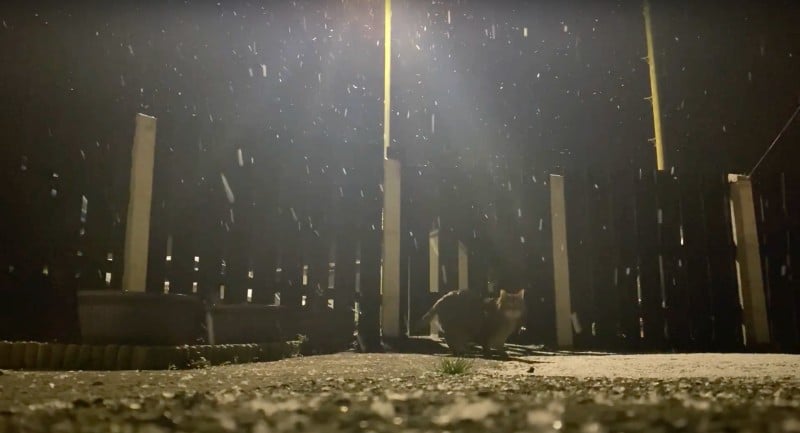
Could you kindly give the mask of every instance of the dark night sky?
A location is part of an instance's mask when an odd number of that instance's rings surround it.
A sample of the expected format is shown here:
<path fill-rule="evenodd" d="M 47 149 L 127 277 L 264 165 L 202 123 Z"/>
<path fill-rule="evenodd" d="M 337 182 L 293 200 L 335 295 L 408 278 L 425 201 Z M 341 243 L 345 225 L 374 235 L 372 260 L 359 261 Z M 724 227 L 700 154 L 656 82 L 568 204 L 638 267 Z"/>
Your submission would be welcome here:
<path fill-rule="evenodd" d="M 239 148 L 255 168 L 269 171 L 282 164 L 314 170 L 346 171 L 370 155 L 378 158 L 381 147 L 383 1 L 197 2 L 4 2 L 0 9 L 0 49 L 3 61 L 0 70 L 0 139 L 4 143 L 3 172 L 10 177 L 26 164 L 59 173 L 60 182 L 87 181 L 83 163 L 95 164 L 90 176 L 109 176 L 123 169 L 131 139 L 133 114 L 140 111 L 159 117 L 160 158 L 170 158 L 170 183 L 203 182 L 237 166 Z M 394 0 L 393 141 L 405 148 L 413 164 L 452 164 L 469 173 L 484 173 L 487 167 L 497 183 L 522 168 L 543 174 L 581 168 L 653 168 L 654 160 L 648 74 L 643 21 L 640 2 L 508 2 L 448 1 L 425 2 Z M 654 3 L 653 12 L 668 163 L 681 171 L 747 171 L 755 162 L 798 103 L 800 87 L 800 6 L 795 2 L 699 2 L 686 0 Z M 800 126 L 793 126 L 761 170 L 786 170 L 797 157 Z"/>
<path fill-rule="evenodd" d="M 332 146 L 324 156 L 349 148 L 347 143 L 380 140 L 382 85 L 382 1 L 337 2 L 149 2 L 147 8 L 137 2 L 43 4 L 3 2 L 0 33 L 4 63 L 0 77 L 4 125 L 19 125 L 4 132 L 3 142 L 26 141 L 33 147 L 44 131 L 71 150 L 83 145 L 71 128 L 88 128 L 102 118 L 103 128 L 129 128 L 130 113 L 137 110 L 159 115 L 168 111 L 179 120 L 161 127 L 179 130 L 188 115 L 201 118 L 211 153 L 233 140 L 280 142 L 318 150 Z M 559 2 L 395 1 L 394 140 L 408 148 L 419 162 L 432 158 L 443 147 L 464 156 L 525 155 L 526 161 L 546 171 L 575 166 L 652 166 L 651 115 L 646 97 L 649 93 L 643 22 L 639 2 Z M 777 132 L 800 96 L 800 8 L 792 2 L 706 2 L 680 1 L 654 4 L 654 21 L 669 163 L 684 170 L 710 167 L 746 171 Z M 785 160 L 799 135 L 794 127 L 771 160 Z M 96 141 L 103 141 L 102 131 L 96 130 Z"/>

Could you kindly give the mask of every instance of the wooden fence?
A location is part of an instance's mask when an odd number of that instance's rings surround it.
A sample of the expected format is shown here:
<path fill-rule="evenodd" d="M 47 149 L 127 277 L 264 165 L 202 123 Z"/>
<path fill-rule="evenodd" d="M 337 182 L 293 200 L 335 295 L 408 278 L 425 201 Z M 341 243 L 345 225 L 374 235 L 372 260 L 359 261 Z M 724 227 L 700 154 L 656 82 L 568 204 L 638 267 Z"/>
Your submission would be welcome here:
<path fill-rule="evenodd" d="M 381 225 L 380 144 L 365 142 L 343 156 L 330 147 L 328 152 L 306 152 L 297 144 L 237 142 L 225 147 L 225 157 L 208 144 L 214 135 L 190 120 L 163 118 L 159 124 L 182 121 L 182 128 L 168 128 L 157 140 L 147 291 L 194 294 L 210 302 L 278 303 L 307 309 L 309 315 L 324 308 L 357 310 L 361 334 L 374 337 L 379 334 Z M 728 184 L 725 173 L 709 175 L 636 170 L 610 173 L 599 171 L 565 173 L 568 251 L 573 330 L 576 348 L 611 350 L 745 350 Z M 493 169 L 464 168 L 445 158 L 431 165 L 403 167 L 401 316 L 406 324 L 415 322 L 437 295 L 427 293 L 430 269 L 428 235 L 435 228 L 440 235 L 439 286 L 445 290 L 457 287 L 459 241 L 469 250 L 469 287 L 486 293 L 499 286 L 525 288 L 531 315 L 521 342 L 556 344 L 549 172 L 519 168 L 514 176 L 501 176 Z M 5 160 L 3 200 L 6 224 L 3 228 L 5 287 L 22 287 L 9 305 L 50 305 L 50 328 L 35 331 L 44 338 L 70 338 L 52 331 L 73 318 L 75 289 L 119 288 L 127 198 L 129 154 L 98 145 L 76 152 L 75 160 L 60 161 L 20 154 Z M 770 331 L 776 350 L 797 351 L 800 346 L 800 290 L 791 265 L 798 262 L 800 227 L 800 179 L 796 174 L 766 172 L 753 179 Z M 20 314 L 43 315 L 33 307 L 4 322 L 4 333 L 14 336 L 9 327 L 23 327 Z"/>
<path fill-rule="evenodd" d="M 742 350 L 741 311 L 739 303 L 726 176 L 679 176 L 675 173 L 638 171 L 634 173 L 597 174 L 587 173 L 567 177 L 568 227 L 573 304 L 573 310 L 582 329 L 578 337 L 579 347 L 610 348 L 697 350 Z"/>

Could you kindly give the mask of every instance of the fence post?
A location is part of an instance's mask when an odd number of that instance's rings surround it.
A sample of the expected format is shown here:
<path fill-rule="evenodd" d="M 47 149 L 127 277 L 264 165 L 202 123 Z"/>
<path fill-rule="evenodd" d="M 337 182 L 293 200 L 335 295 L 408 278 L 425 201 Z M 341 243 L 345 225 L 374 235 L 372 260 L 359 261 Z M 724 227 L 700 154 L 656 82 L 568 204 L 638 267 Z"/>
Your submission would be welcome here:
<path fill-rule="evenodd" d="M 743 310 L 745 345 L 749 347 L 768 344 L 770 340 L 766 303 L 763 282 L 754 202 L 751 179 L 747 176 L 735 174 L 729 174 L 728 179 L 730 186 L 730 198 L 733 238 L 736 249 L 736 259 L 737 279 L 741 306 Z"/>
<path fill-rule="evenodd" d="M 469 256 L 469 251 L 467 246 L 461 241 L 457 241 L 458 243 L 458 290 L 464 290 L 469 289 L 469 270 L 468 266 Z"/>
<path fill-rule="evenodd" d="M 401 333 L 400 318 L 400 223 L 401 201 L 401 162 L 393 159 L 384 159 L 383 235 L 383 266 L 381 282 L 381 320 L 382 336 L 391 338 L 400 337 Z"/>
<path fill-rule="evenodd" d="M 124 266 L 122 284 L 122 291 L 144 292 L 146 285 L 150 224 L 156 129 L 156 118 L 139 113 L 136 117 L 130 180 L 130 191 L 126 224 L 126 234 L 124 250 Z"/>
<path fill-rule="evenodd" d="M 429 293 L 439 293 L 440 271 L 439 248 L 440 245 L 439 238 L 439 229 L 434 229 L 429 234 Z M 430 335 L 435 337 L 438 336 L 438 326 L 432 322 L 430 325 Z"/>
<path fill-rule="evenodd" d="M 550 178 L 552 247 L 553 260 L 556 318 L 556 327 L 557 343 L 560 348 L 571 348 L 573 344 L 573 338 L 569 272 L 566 223 L 566 208 L 563 176 L 551 174 Z"/>

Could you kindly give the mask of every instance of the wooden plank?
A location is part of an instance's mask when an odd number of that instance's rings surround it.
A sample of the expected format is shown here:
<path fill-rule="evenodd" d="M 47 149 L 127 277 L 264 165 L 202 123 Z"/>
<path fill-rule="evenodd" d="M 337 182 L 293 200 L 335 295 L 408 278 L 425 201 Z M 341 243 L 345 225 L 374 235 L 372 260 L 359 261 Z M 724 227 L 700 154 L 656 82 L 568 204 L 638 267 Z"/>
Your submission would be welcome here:
<path fill-rule="evenodd" d="M 618 348 L 621 344 L 618 321 L 619 315 L 618 295 L 615 280 L 617 255 L 612 210 L 615 204 L 612 190 L 614 186 L 610 183 L 609 172 L 599 171 L 590 172 L 587 189 L 588 193 L 588 212 L 590 235 L 593 239 L 590 247 L 593 265 L 593 282 L 591 294 L 592 298 L 594 335 L 598 345 L 605 348 Z"/>
<path fill-rule="evenodd" d="M 739 175 L 729 175 L 731 211 L 734 228 L 734 240 L 736 244 L 736 259 L 738 276 L 740 299 L 742 303 L 743 319 L 745 326 L 745 346 L 751 348 L 762 347 L 770 343 L 769 322 L 767 316 L 767 304 L 764 290 L 761 257 L 759 249 L 754 200 L 753 201 L 752 184 L 750 178 Z"/>
<path fill-rule="evenodd" d="M 93 215 L 98 219 L 99 225 L 95 225 L 95 234 L 105 240 L 104 262 L 102 269 L 104 281 L 109 288 L 120 288 L 124 265 L 124 250 L 126 230 L 125 221 L 127 209 L 129 190 L 129 178 L 127 173 L 131 163 L 131 156 L 129 142 L 136 126 L 130 121 L 118 121 L 123 119 L 127 120 L 128 112 L 121 111 L 109 117 L 116 121 L 110 121 L 104 125 L 101 146 L 105 143 L 104 165 L 107 169 L 107 174 L 102 177 L 108 181 L 104 183 L 103 195 L 95 199 L 100 203 L 90 204 L 90 212 L 100 212 Z M 94 217 L 90 213 L 89 218 Z"/>
<path fill-rule="evenodd" d="M 198 186 L 200 150 L 197 145 L 200 135 L 200 121 L 186 114 L 181 116 L 171 115 L 163 120 L 169 122 L 171 127 L 166 129 L 163 139 L 169 146 L 172 151 L 167 155 L 169 167 L 167 182 L 169 183 L 169 195 L 165 201 L 167 209 L 165 220 L 157 224 L 167 224 L 170 242 L 169 257 L 165 274 L 165 281 L 169 281 L 169 293 L 193 294 L 195 258 L 197 251 L 197 243 L 202 236 L 199 235 L 198 219 L 204 217 L 199 206 L 199 201 L 206 197 Z M 177 125 L 189 126 L 185 129 L 176 127 Z"/>
<path fill-rule="evenodd" d="M 611 208 L 614 239 L 617 245 L 614 272 L 614 283 L 617 295 L 618 309 L 618 324 L 622 347 L 629 350 L 637 350 L 641 348 L 641 332 L 640 328 L 637 287 L 637 268 L 636 197 L 636 186 L 637 178 L 636 173 L 627 170 L 611 174 L 611 185 L 613 197 L 613 204 Z"/>
<path fill-rule="evenodd" d="M 526 331 L 521 335 L 520 342 L 532 344 L 544 344 L 551 347 L 557 346 L 556 319 L 556 295 L 554 281 L 553 257 L 550 207 L 551 203 L 551 177 L 546 173 L 530 169 L 522 170 L 516 184 L 517 209 L 512 209 L 515 213 L 518 241 L 524 258 L 522 287 L 525 291 L 526 304 L 529 309 Z M 568 321 L 567 332 L 571 335 L 571 308 L 568 308 L 566 319 Z M 564 347 L 571 345 L 570 341 L 566 342 Z"/>
<path fill-rule="evenodd" d="M 415 236 L 416 226 L 412 223 L 416 220 L 413 216 L 415 212 L 415 191 L 414 187 L 420 176 L 415 168 L 404 165 L 401 180 L 401 204 L 402 208 L 400 225 L 401 247 L 400 283 L 401 293 L 400 297 L 401 325 L 404 335 L 413 335 L 416 322 L 412 320 L 416 295 L 420 288 L 412 284 L 412 275 L 416 272 L 417 262 L 415 258 L 419 250 L 419 243 Z"/>
<path fill-rule="evenodd" d="M 40 216 L 42 225 L 30 225 L 31 229 L 42 232 L 44 243 L 36 254 L 43 259 L 42 265 L 22 287 L 32 292 L 29 305 L 34 308 L 21 324 L 23 328 L 38 329 L 33 338 L 37 340 L 52 339 L 72 340 L 77 336 L 76 299 L 76 292 L 79 287 L 76 275 L 78 260 L 89 261 L 85 242 L 79 246 L 81 198 L 85 185 L 81 185 L 81 155 L 73 149 L 62 145 L 58 137 L 68 140 L 82 136 L 85 132 L 71 129 L 75 114 L 61 117 L 53 122 L 48 121 L 42 141 L 37 144 L 47 153 L 45 159 L 39 161 L 48 165 L 48 196 L 39 196 L 45 211 Z M 25 322 L 41 322 L 37 325 L 26 325 Z M 83 108 L 80 104 L 74 107 L 79 110 Z"/>
<path fill-rule="evenodd" d="M 718 351 L 739 351 L 744 349 L 742 331 L 742 320 L 736 276 L 735 259 L 736 254 L 731 233 L 731 227 L 730 204 L 728 198 L 728 186 L 726 177 L 722 175 L 713 175 L 708 181 L 704 199 L 710 265 L 712 306 L 714 332 L 712 349 Z"/>
<path fill-rule="evenodd" d="M 787 217 L 789 242 L 788 261 L 787 273 L 790 279 L 788 288 L 792 298 L 793 311 L 792 318 L 794 324 L 795 334 L 795 339 L 791 350 L 795 353 L 800 352 L 800 274 L 796 264 L 800 262 L 800 176 L 796 171 L 784 172 L 784 184 L 785 206 Z"/>
<path fill-rule="evenodd" d="M 443 293 L 458 289 L 458 261 L 459 221 L 458 207 L 459 201 L 458 196 L 458 181 L 455 171 L 451 165 L 440 166 L 436 173 L 439 177 L 436 202 L 438 228 L 438 250 L 439 292 Z"/>
<path fill-rule="evenodd" d="M 383 209 L 382 226 L 383 224 L 382 250 L 383 266 L 381 288 L 382 294 L 381 301 L 382 305 L 381 324 L 383 335 L 396 338 L 401 336 L 401 234 L 401 177 L 402 173 L 400 161 L 386 158 L 383 162 L 383 192 L 382 197 Z"/>
<path fill-rule="evenodd" d="M 593 282 L 592 259 L 589 245 L 592 240 L 589 234 L 587 204 L 587 180 L 585 172 L 574 171 L 565 174 L 565 190 L 570 271 L 570 282 L 572 298 L 573 322 L 576 349 L 589 349 L 594 348 L 594 337 L 592 333 L 593 311 L 591 296 Z"/>
<path fill-rule="evenodd" d="M 662 295 L 665 317 L 667 345 L 674 350 L 688 350 L 690 338 L 690 323 L 688 319 L 688 301 L 687 278 L 684 253 L 681 242 L 681 206 L 677 173 L 670 171 L 657 172 L 659 251 Z"/>
<path fill-rule="evenodd" d="M 222 166 L 223 173 L 230 189 L 226 192 L 233 193 L 233 201 L 229 196 L 227 206 L 228 214 L 224 220 L 227 227 L 225 247 L 226 275 L 226 284 L 225 303 L 247 303 L 247 291 L 252 288 L 251 270 L 252 240 L 251 234 L 255 216 L 253 204 L 254 198 L 253 167 L 250 161 L 249 147 L 246 142 L 239 142 L 233 147 L 227 149 L 226 162 Z"/>
<path fill-rule="evenodd" d="M 156 118 L 140 114 L 136 118 L 136 130 L 134 138 L 130 194 L 126 227 L 125 269 L 123 274 L 122 289 L 128 291 L 144 291 L 153 289 L 153 282 L 162 278 L 162 272 L 158 265 L 163 262 L 163 252 L 158 249 L 164 238 L 157 225 L 151 228 L 150 219 L 159 220 L 160 200 L 159 189 L 153 189 L 154 179 L 156 182 L 163 171 L 156 155 L 163 154 L 163 148 L 156 149 Z"/>
<path fill-rule="evenodd" d="M 404 197 L 403 211 L 401 213 L 403 231 L 408 233 L 407 246 L 404 250 L 404 255 L 407 255 L 407 264 L 410 269 L 406 269 L 408 292 L 408 321 L 411 326 L 412 335 L 418 333 L 414 326 L 432 304 L 432 297 L 429 292 L 430 286 L 429 276 L 431 270 L 429 256 L 429 232 L 433 218 L 433 204 L 430 199 L 432 189 L 430 171 L 428 167 L 405 167 L 405 173 L 403 177 L 402 193 Z"/>
<path fill-rule="evenodd" d="M 195 263 L 193 269 L 197 269 L 194 275 L 195 279 L 192 283 L 192 290 L 194 290 L 194 282 L 198 283 L 197 292 L 201 297 L 209 302 L 218 302 L 220 294 L 220 285 L 224 282 L 222 271 L 223 249 L 223 234 L 225 229 L 222 222 L 225 214 L 225 197 L 217 175 L 212 174 L 200 184 L 199 191 L 205 191 L 208 199 L 201 203 L 198 227 L 203 236 L 199 239 L 196 252 L 198 259 Z"/>
<path fill-rule="evenodd" d="M 360 190 L 352 162 L 343 161 L 341 173 L 337 173 L 339 179 L 337 189 L 333 192 L 334 208 L 334 214 L 330 224 L 335 244 L 334 299 L 334 309 L 340 309 L 353 310 L 355 306 L 357 270 L 356 260 L 359 246 L 358 218 L 352 217 L 361 199 Z"/>
<path fill-rule="evenodd" d="M 680 184 L 681 206 L 681 224 L 683 231 L 683 244 L 686 252 L 687 288 L 688 315 L 691 342 L 690 350 L 705 350 L 711 346 L 713 334 L 713 326 L 711 306 L 711 289 L 709 253 L 705 211 L 704 194 L 703 189 L 707 186 L 700 174 L 688 175 L 684 174 L 681 178 Z"/>
<path fill-rule="evenodd" d="M 81 169 L 74 181 L 81 193 L 73 199 L 78 207 L 80 227 L 74 237 L 72 249 L 77 248 L 83 254 L 76 258 L 80 262 L 75 270 L 80 289 L 121 288 L 125 229 L 120 220 L 127 210 L 130 189 L 129 176 L 131 157 L 130 140 L 134 132 L 135 123 L 126 118 L 123 126 L 114 121 L 103 122 L 97 125 L 98 130 L 88 131 L 80 130 L 64 139 L 81 145 L 70 146 L 71 163 Z M 96 116 L 107 115 L 95 108 L 88 111 Z"/>
<path fill-rule="evenodd" d="M 281 178 L 280 173 L 280 149 L 278 145 L 270 146 L 255 146 L 251 147 L 253 169 L 252 178 L 256 185 L 253 191 L 254 220 L 250 227 L 253 244 L 251 248 L 253 277 L 253 295 L 252 302 L 262 304 L 273 304 L 275 300 L 277 259 L 278 247 L 277 241 L 279 230 L 278 205 Z"/>
<path fill-rule="evenodd" d="M 658 350 L 666 348 L 665 329 L 665 323 L 661 285 L 661 275 L 659 263 L 658 210 L 655 176 L 655 172 L 639 171 L 636 195 L 636 218 L 639 288 L 638 296 L 640 308 L 641 332 L 643 336 L 643 349 Z"/>
<path fill-rule="evenodd" d="M 297 308 L 301 306 L 303 261 L 301 238 L 301 224 L 299 210 L 295 209 L 297 202 L 298 177 L 295 171 L 296 166 L 291 160 L 286 163 L 281 183 L 280 208 L 281 230 L 277 239 L 280 250 L 279 261 L 279 288 L 281 305 Z"/>
<path fill-rule="evenodd" d="M 310 215 L 308 231 L 309 249 L 307 253 L 309 297 L 312 301 L 311 306 L 316 312 L 327 307 L 327 293 L 331 245 L 333 241 L 330 228 L 329 220 L 332 216 L 332 183 L 321 162 L 311 161 L 316 163 L 311 167 L 310 198 L 308 205 Z"/>
<path fill-rule="evenodd" d="M 356 237 L 358 233 L 355 229 L 354 225 L 348 224 L 344 221 L 340 221 L 335 232 L 336 245 L 335 252 L 334 291 L 334 309 L 353 310 L 356 296 L 356 251 L 358 244 Z"/>
<path fill-rule="evenodd" d="M 360 260 L 359 269 L 360 280 L 359 303 L 361 313 L 358 322 L 358 329 L 359 337 L 365 349 L 371 351 L 380 350 L 380 260 L 381 244 L 380 221 L 381 214 L 380 195 L 377 181 L 378 177 L 374 169 L 362 168 L 361 173 L 363 181 L 362 188 L 364 195 L 360 205 L 360 218 L 359 229 L 360 249 L 359 256 Z"/>
<path fill-rule="evenodd" d="M 786 178 L 784 173 L 765 172 L 755 179 L 753 189 L 756 211 L 762 266 L 764 277 L 764 290 L 768 310 L 769 330 L 776 347 L 788 352 L 796 343 L 797 337 L 797 327 L 795 322 L 794 297 L 791 291 L 791 284 L 789 271 L 790 261 L 790 222 L 784 187 Z"/>
<path fill-rule="evenodd" d="M 552 225 L 552 254 L 554 270 L 554 282 L 556 327 L 557 343 L 559 348 L 571 348 L 573 344 L 573 336 L 571 315 L 572 311 L 569 278 L 569 269 L 567 243 L 566 212 L 563 177 L 555 175 L 550 175 L 551 204 L 550 208 Z"/>

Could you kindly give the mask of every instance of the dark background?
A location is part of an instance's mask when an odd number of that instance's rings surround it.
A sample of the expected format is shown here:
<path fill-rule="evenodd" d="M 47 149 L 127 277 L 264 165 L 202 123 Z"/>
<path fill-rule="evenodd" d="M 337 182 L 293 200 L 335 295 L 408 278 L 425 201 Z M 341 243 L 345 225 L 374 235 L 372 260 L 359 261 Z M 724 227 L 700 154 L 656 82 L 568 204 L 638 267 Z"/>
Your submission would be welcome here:
<path fill-rule="evenodd" d="M 269 242 L 288 227 L 310 233 L 302 242 L 342 230 L 317 204 L 339 193 L 339 216 L 358 208 L 360 227 L 375 227 L 379 198 L 383 95 L 383 1 L 180 2 L 40 2 L 4 1 L 0 7 L 0 218 L 2 222 L 0 262 L 14 281 L 29 281 L 50 263 L 70 263 L 47 272 L 74 273 L 83 288 L 101 286 L 107 272 L 119 276 L 134 114 L 140 112 L 159 117 L 154 224 L 157 256 L 163 255 L 168 231 L 188 261 L 196 253 L 198 233 L 207 239 L 204 256 L 222 257 L 222 272 L 243 277 L 255 258 L 239 253 Z M 643 19 L 639 1 L 492 2 L 459 0 L 430 2 L 394 0 L 393 141 L 406 154 L 406 169 L 429 180 L 410 185 L 412 201 L 431 203 L 420 198 L 437 183 L 438 214 L 467 234 L 474 218 L 495 214 L 495 227 L 525 209 L 526 233 L 548 234 L 546 195 L 522 194 L 521 182 L 540 184 L 548 174 L 598 170 L 610 172 L 654 169 L 653 127 Z M 796 106 L 800 95 L 800 8 L 794 1 L 685 1 L 653 2 L 652 12 L 668 167 L 676 173 L 749 172 Z M 791 171 L 799 155 L 800 127 L 792 126 L 755 176 Z M 543 270 L 551 266 L 535 251 L 517 255 L 518 232 L 494 228 L 489 241 L 496 254 L 519 268 L 534 259 Z M 404 206 L 409 241 L 417 248 L 426 241 L 432 213 Z M 312 255 L 279 245 L 279 261 L 325 262 L 328 251 Z M 220 174 L 224 174 L 237 198 L 237 205 L 228 206 Z M 276 215 L 293 220 L 286 225 L 263 223 Z M 189 280 L 171 284 L 186 293 Z M 231 298 L 243 300 L 243 285 Z M 449 184 L 430 179 L 431 175 L 449 179 Z M 466 208 L 475 215 L 458 218 Z M 322 282 L 323 271 L 311 276 Z"/>
<path fill-rule="evenodd" d="M 237 140 L 261 141 L 265 147 L 290 142 L 308 152 L 323 152 L 326 159 L 351 150 L 353 143 L 380 140 L 382 85 L 382 1 L 339 2 L 121 2 L 4 2 L 0 10 L 3 65 L 0 75 L 4 150 L 11 156 L 10 147 L 32 159 L 52 141 L 68 159 L 90 146 L 128 146 L 128 135 L 117 143 L 113 131 L 130 127 L 130 112 L 200 119 L 194 125 L 210 132 L 203 150 L 230 158 L 224 147 Z M 527 156 L 526 163 L 550 170 L 587 165 L 652 167 L 652 156 L 648 74 L 643 23 L 640 2 L 558 2 L 396 1 L 394 8 L 394 141 L 410 149 L 416 161 L 424 162 L 444 148 L 477 158 Z M 664 114 L 664 135 L 669 165 L 697 171 L 709 167 L 743 172 L 752 166 L 798 102 L 800 67 L 800 7 L 794 2 L 731 1 L 727 2 L 670 1 L 653 4 L 654 31 Z M 797 128 L 793 128 L 768 163 L 796 157 Z M 179 136 L 175 138 L 174 152 L 184 152 Z M 179 122 L 164 128 L 181 129 Z"/>

